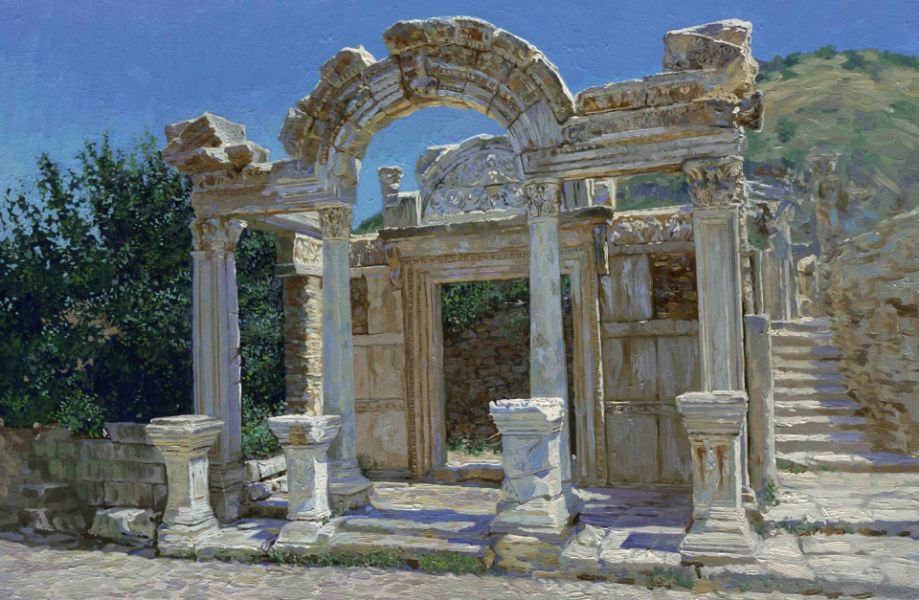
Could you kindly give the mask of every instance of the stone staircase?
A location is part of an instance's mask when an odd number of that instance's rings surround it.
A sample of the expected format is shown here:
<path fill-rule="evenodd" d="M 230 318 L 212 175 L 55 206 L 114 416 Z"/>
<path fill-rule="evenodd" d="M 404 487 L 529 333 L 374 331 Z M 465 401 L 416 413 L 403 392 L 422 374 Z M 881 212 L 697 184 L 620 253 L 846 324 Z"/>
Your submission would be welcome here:
<path fill-rule="evenodd" d="M 782 463 L 840 471 L 919 471 L 919 459 L 878 450 L 868 431 L 868 422 L 859 406 L 850 398 L 841 370 L 841 351 L 833 345 L 832 333 L 825 318 L 773 322 L 772 326 L 775 414 L 775 438 L 777 459 Z"/>

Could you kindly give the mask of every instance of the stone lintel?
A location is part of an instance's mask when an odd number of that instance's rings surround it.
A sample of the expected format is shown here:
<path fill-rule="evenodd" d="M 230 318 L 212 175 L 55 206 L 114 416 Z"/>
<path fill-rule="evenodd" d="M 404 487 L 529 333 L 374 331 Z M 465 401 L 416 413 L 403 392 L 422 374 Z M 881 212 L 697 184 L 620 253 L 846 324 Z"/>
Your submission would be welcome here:
<path fill-rule="evenodd" d="M 708 392 L 690 392 L 682 394 L 677 397 L 677 408 L 682 415 L 685 428 L 690 435 L 739 435 L 741 426 L 747 411 L 747 394 L 743 391 L 729 391 L 720 390 Z"/>

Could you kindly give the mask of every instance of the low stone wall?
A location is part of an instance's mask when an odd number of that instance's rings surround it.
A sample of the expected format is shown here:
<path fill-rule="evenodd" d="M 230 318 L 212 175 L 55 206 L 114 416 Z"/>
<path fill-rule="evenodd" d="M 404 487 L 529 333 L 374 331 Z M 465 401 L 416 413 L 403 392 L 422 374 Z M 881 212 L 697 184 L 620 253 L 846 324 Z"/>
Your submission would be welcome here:
<path fill-rule="evenodd" d="M 167 491 L 165 466 L 161 454 L 147 438 L 144 425 L 129 423 L 114 423 L 105 425 L 112 439 L 80 439 L 59 428 L 38 430 L 0 429 L 0 441 L 2 472 L 0 479 L 0 504 L 10 509 L 29 508 L 29 499 L 21 494 L 22 486 L 49 483 L 66 484 L 71 487 L 79 504 L 88 507 L 133 507 L 161 511 L 165 506 Z"/>
<path fill-rule="evenodd" d="M 828 264 L 824 266 L 827 285 L 826 300 L 836 345 L 842 349 L 846 382 L 860 404 L 866 408 L 875 425 L 879 441 L 891 449 L 919 453 L 919 209 L 882 222 L 874 230 L 841 243 Z"/>

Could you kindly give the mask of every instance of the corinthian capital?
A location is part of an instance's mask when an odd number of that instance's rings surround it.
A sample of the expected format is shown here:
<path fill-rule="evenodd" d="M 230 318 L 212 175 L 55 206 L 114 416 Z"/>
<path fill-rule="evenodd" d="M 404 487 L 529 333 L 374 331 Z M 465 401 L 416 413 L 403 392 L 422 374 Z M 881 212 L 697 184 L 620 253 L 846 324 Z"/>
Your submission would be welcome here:
<path fill-rule="evenodd" d="M 545 217 L 558 217 L 559 213 L 561 196 L 561 185 L 558 179 L 532 179 L 524 182 L 522 186 L 522 190 L 527 211 L 527 215 L 529 219 Z"/>
<path fill-rule="evenodd" d="M 350 235 L 351 222 L 352 218 L 352 210 L 350 206 L 344 205 L 330 205 L 319 208 L 320 223 L 323 239 L 348 239 Z"/>
<path fill-rule="evenodd" d="M 743 170 L 743 158 L 739 156 L 729 156 L 715 159 L 702 159 L 686 161 L 683 165 L 683 170 L 687 177 L 690 185 L 690 191 L 694 207 L 698 208 L 715 207 L 735 207 L 741 205 L 745 196 Z"/>
<path fill-rule="evenodd" d="M 240 236 L 246 225 L 242 222 L 224 217 L 196 218 L 190 225 L 193 236 L 193 246 L 196 251 L 234 252 Z"/>

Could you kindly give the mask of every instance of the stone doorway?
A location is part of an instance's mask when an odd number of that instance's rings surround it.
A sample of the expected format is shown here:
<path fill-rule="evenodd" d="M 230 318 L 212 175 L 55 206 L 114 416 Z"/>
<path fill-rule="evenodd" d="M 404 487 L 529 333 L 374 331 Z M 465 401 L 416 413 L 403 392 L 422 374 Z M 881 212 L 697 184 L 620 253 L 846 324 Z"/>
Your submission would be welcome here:
<path fill-rule="evenodd" d="M 529 317 L 529 287 L 527 278 L 489 281 L 473 281 L 440 285 L 444 392 L 444 420 L 446 443 L 446 465 L 450 470 L 459 469 L 458 477 L 481 478 L 484 465 L 500 466 L 501 461 L 501 437 L 488 411 L 489 402 L 502 399 L 530 397 Z M 568 376 L 569 414 L 574 418 L 574 388 L 570 279 L 566 274 L 562 279 L 563 320 Z M 570 448 L 576 448 L 576 428 L 570 428 Z"/>

